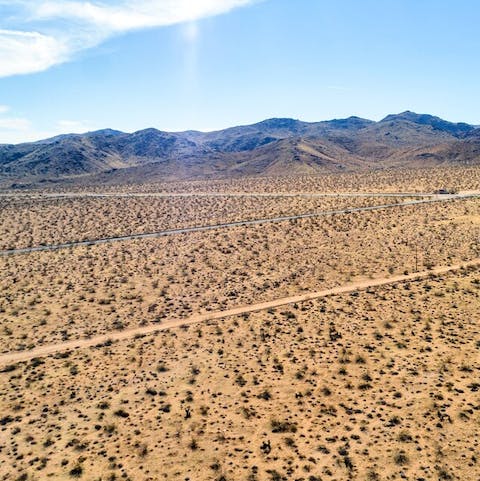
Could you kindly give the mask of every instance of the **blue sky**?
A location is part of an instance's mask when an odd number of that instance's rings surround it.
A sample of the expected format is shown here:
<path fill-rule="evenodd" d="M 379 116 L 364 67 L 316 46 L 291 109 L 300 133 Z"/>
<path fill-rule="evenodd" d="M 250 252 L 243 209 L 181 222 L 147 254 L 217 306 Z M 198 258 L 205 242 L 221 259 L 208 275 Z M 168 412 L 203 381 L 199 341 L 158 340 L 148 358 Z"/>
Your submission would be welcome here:
<path fill-rule="evenodd" d="M 407 109 L 437 115 L 450 120 L 480 124 L 480 35 L 480 3 L 476 0 L 193 0 L 124 0 L 120 1 L 0 0 L 0 143 L 14 143 L 69 132 L 80 132 L 108 127 L 128 131 L 151 127 L 173 131 L 189 129 L 210 130 L 259 121 L 271 117 L 291 117 L 311 121 L 345 117 L 355 115 L 375 119 Z"/>

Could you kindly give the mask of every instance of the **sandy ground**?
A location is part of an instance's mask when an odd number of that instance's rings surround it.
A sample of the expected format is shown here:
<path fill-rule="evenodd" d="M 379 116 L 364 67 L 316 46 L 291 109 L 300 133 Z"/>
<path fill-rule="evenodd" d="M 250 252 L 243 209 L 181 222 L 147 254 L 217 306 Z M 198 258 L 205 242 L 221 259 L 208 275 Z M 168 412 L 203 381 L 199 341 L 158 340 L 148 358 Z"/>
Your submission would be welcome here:
<path fill-rule="evenodd" d="M 257 219 L 307 214 L 347 208 L 354 208 L 402 202 L 402 198 L 367 197 L 351 198 L 273 198 L 254 196 L 245 198 L 209 196 L 198 196 L 194 193 L 187 196 L 162 198 L 150 197 L 139 197 L 117 198 L 113 197 L 91 198 L 71 198 L 40 200 L 18 197 L 0 198 L 0 224 L 2 228 L 2 236 L 0 240 L 0 250 L 63 243 L 118 236 L 137 235 L 171 229 L 188 228 Z"/>
<path fill-rule="evenodd" d="M 153 239 L 142 239 L 0 258 L 0 481 L 84 480 L 89 481 L 204 481 L 395 481 L 480 481 L 480 267 L 480 199 L 465 199 L 452 202 L 246 226 Z M 169 204 L 151 197 L 108 199 L 54 199 L 44 202 L 20 201 L 1 218 L 2 240 L 17 245 L 127 228 L 133 231 L 169 218 L 182 227 L 187 222 L 257 214 L 261 211 L 297 213 L 307 205 L 317 208 L 339 199 L 264 199 L 256 206 L 245 199 L 216 196 L 214 200 L 177 197 Z M 122 192 L 257 192 L 261 193 L 430 191 L 445 187 L 475 191 L 480 183 L 480 168 L 459 168 L 349 175 L 122 186 Z"/>
<path fill-rule="evenodd" d="M 172 329 L 21 363 L 0 373 L 0 479 L 169 480 L 387 480 L 408 479 L 477 481 L 480 474 L 478 428 L 480 421 L 479 379 L 480 367 L 479 296 L 480 272 L 475 267 L 419 280 L 375 287 L 356 293 L 347 293 L 200 324 Z"/>
<path fill-rule="evenodd" d="M 116 331 L 86 339 L 80 339 L 44 346 L 27 351 L 7 353 L 0 356 L 0 366 L 29 360 L 74 349 L 80 349 L 106 343 L 132 338 L 173 328 L 183 327 L 202 322 L 222 319 L 233 316 L 238 316 L 249 313 L 276 308 L 280 306 L 302 302 L 345 293 L 350 293 L 388 284 L 392 284 L 420 279 L 478 266 L 480 262 L 480 258 L 471 261 L 449 266 L 437 267 L 428 270 L 405 275 L 400 275 L 383 278 L 365 280 L 330 289 L 277 299 L 261 303 L 248 305 L 222 311 L 201 315 L 197 315 L 184 319 L 170 319 L 165 321 L 160 325 L 152 325 Z"/>

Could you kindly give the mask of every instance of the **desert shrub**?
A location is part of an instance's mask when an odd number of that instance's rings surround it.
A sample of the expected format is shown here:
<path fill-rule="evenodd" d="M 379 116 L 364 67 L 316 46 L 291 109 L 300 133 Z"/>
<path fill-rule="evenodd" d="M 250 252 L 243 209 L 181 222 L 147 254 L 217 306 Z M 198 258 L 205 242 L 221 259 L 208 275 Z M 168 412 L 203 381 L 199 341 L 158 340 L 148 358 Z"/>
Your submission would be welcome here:
<path fill-rule="evenodd" d="M 77 464 L 75 467 L 70 470 L 69 474 L 71 477 L 78 478 L 82 476 L 83 472 L 83 468 L 81 465 Z"/>
<path fill-rule="evenodd" d="M 295 423 L 291 423 L 286 421 L 272 420 L 271 423 L 271 428 L 273 433 L 294 433 L 297 431 L 297 427 Z"/>
<path fill-rule="evenodd" d="M 409 459 L 405 452 L 403 451 L 399 451 L 401 452 L 396 453 L 394 457 L 394 461 L 397 465 L 402 466 L 408 465 L 409 463 Z"/>
<path fill-rule="evenodd" d="M 258 393 L 257 398 L 265 400 L 270 400 L 272 396 L 269 390 L 263 390 L 259 395 Z"/>
<path fill-rule="evenodd" d="M 166 372 L 168 371 L 168 367 L 166 366 L 164 362 L 162 362 L 162 361 L 158 363 L 157 368 L 157 372 L 161 373 Z"/>
<path fill-rule="evenodd" d="M 124 418 L 128 418 L 129 417 L 129 413 L 122 409 L 115 410 L 113 414 L 118 417 Z"/>
<path fill-rule="evenodd" d="M 199 446 L 198 447 L 198 443 L 195 438 L 192 438 L 188 445 L 189 448 L 193 451 L 193 450 L 197 450 Z"/>
<path fill-rule="evenodd" d="M 413 439 L 411 435 L 407 432 L 405 431 L 401 431 L 398 436 L 398 440 L 401 442 L 411 442 Z"/>

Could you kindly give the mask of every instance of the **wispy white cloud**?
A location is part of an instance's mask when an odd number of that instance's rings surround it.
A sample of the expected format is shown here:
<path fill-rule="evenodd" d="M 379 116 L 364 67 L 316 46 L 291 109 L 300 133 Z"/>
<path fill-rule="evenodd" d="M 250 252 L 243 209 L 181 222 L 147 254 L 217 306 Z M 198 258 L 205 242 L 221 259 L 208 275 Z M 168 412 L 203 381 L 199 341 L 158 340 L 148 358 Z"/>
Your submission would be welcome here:
<path fill-rule="evenodd" d="M 9 141 L 12 139 L 16 140 L 22 138 L 26 131 L 30 128 L 31 124 L 27 119 L 6 115 L 10 113 L 10 106 L 4 105 L 0 105 L 0 144 L 5 143 L 14 143 Z"/>
<path fill-rule="evenodd" d="M 125 0 L 116 2 L 64 0 L 0 0 L 0 18 L 2 18 L 2 6 L 8 6 L 10 14 L 13 8 L 17 14 L 6 16 L 9 28 L 0 30 L 0 77 L 37 72 L 48 69 L 54 65 L 70 60 L 77 52 L 97 45 L 109 38 L 133 30 L 173 25 L 183 23 L 191 25 L 186 31 L 192 41 L 197 37 L 195 20 L 227 12 L 233 9 L 253 3 L 260 0 Z M 0 28 L 6 27 L 0 23 Z"/>
<path fill-rule="evenodd" d="M 46 0 L 42 1 L 30 1 L 32 14 L 38 18 L 49 19 L 55 18 L 72 19 L 99 26 L 104 30 L 111 32 L 122 32 L 134 29 L 150 27 L 171 25 L 227 12 L 231 9 L 252 3 L 253 0 L 124 0 L 110 5 L 103 2 L 94 1 L 90 2 L 80 1 Z"/>
<path fill-rule="evenodd" d="M 55 131 L 57 136 L 60 133 L 82 133 L 94 130 L 94 127 L 89 123 L 84 121 L 72 120 L 61 120 L 57 122 Z"/>
<path fill-rule="evenodd" d="M 40 129 L 28 119 L 19 117 L 15 117 L 0 115 L 0 144 L 13 144 L 40 140 L 56 136 L 61 134 L 74 133 L 81 133 L 96 130 L 95 126 L 88 122 L 76 120 L 60 120 L 46 129 Z"/>
<path fill-rule="evenodd" d="M 0 77 L 41 71 L 46 69 L 67 59 L 69 54 L 67 46 L 63 42 L 52 37 L 35 32 L 25 32 L 6 30 L 0 30 Z"/>
<path fill-rule="evenodd" d="M 10 108 L 5 105 L 0 105 L 0 144 L 5 143 L 15 143 L 20 142 L 27 136 L 28 138 L 28 132 L 32 129 L 31 123 L 28 119 L 9 115 L 4 115 L 9 113 Z"/>
<path fill-rule="evenodd" d="M 29 119 L 11 117 L 3 118 L 0 117 L 0 133 L 2 130 L 15 131 L 20 131 L 24 132 L 30 128 L 31 123 L 27 120 Z"/>

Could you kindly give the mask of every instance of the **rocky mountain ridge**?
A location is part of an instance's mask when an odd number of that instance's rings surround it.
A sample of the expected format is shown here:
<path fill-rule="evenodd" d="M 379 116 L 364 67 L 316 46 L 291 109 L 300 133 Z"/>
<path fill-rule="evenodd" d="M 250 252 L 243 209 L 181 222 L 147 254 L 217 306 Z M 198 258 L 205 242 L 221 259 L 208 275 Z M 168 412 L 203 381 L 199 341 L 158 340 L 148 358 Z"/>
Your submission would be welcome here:
<path fill-rule="evenodd" d="M 165 132 L 150 128 L 129 134 L 110 129 L 80 134 L 67 134 L 36 142 L 13 145 L 0 145 L 0 181 L 3 186 L 81 179 L 94 181 L 98 178 L 125 181 L 172 180 L 217 177 L 304 174 L 404 167 L 418 167 L 442 164 L 465 164 L 480 163 L 480 128 L 464 123 L 449 122 L 434 116 L 407 111 L 399 114 L 389 115 L 378 122 L 356 117 L 317 122 L 307 122 L 286 118 L 273 118 L 255 124 L 235 127 L 213 132 L 188 131 L 184 132 Z"/>

